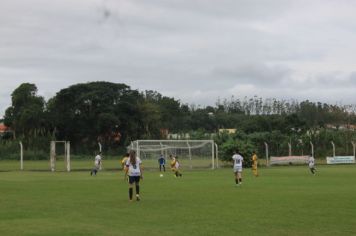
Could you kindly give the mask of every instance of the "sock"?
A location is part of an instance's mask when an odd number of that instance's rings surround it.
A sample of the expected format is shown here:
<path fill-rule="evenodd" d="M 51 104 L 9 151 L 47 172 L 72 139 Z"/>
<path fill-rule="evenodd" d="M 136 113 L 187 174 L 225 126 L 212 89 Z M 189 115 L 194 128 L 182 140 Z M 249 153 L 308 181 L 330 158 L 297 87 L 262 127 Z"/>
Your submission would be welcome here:
<path fill-rule="evenodd" d="M 130 187 L 129 190 L 129 199 L 132 200 L 133 192 L 133 188 Z"/>
<path fill-rule="evenodd" d="M 178 177 L 178 172 L 175 172 L 176 177 Z"/>
<path fill-rule="evenodd" d="M 140 189 L 139 185 L 136 185 L 136 195 L 139 195 L 139 189 Z"/>
<path fill-rule="evenodd" d="M 237 178 L 236 180 L 235 178 L 235 183 L 238 184 L 239 183 Z"/>
<path fill-rule="evenodd" d="M 242 183 L 242 178 L 239 178 L 239 182 Z"/>

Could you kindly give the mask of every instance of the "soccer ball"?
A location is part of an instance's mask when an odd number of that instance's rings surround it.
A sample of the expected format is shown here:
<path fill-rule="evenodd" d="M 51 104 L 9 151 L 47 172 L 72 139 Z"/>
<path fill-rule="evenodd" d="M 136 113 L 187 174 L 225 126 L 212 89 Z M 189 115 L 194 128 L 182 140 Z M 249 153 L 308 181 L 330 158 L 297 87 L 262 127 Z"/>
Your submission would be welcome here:
<path fill-rule="evenodd" d="M 160 177 L 163 177 L 163 174 L 160 174 Z"/>

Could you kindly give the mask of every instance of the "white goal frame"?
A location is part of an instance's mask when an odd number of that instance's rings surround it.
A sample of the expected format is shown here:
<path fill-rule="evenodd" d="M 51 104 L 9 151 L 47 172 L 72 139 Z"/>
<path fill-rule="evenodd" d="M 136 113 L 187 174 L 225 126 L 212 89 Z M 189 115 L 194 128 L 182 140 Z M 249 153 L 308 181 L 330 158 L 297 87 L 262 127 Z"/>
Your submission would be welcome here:
<path fill-rule="evenodd" d="M 50 168 L 53 173 L 56 169 L 56 144 L 59 143 L 61 144 L 62 142 L 64 145 L 64 160 L 67 172 L 70 172 L 71 168 L 70 163 L 70 142 L 68 141 L 51 141 L 50 144 Z"/>
<path fill-rule="evenodd" d="M 151 149 L 147 149 L 145 150 L 154 151 L 161 151 L 162 154 L 166 154 L 167 156 L 167 150 L 174 149 L 181 149 L 188 150 L 188 155 L 190 160 L 192 160 L 191 150 L 196 148 L 198 147 L 193 147 L 195 143 L 199 145 L 199 143 L 202 143 L 202 146 L 207 144 L 211 145 L 211 165 L 212 169 L 218 168 L 219 167 L 218 158 L 218 147 L 214 140 L 138 140 L 131 142 L 130 146 L 128 146 L 128 149 L 135 150 L 138 156 L 140 157 L 141 151 L 142 151 L 140 147 L 145 145 Z M 186 146 L 174 147 L 176 146 L 171 146 L 172 143 L 175 143 L 186 144 Z M 157 145 L 153 145 L 149 143 L 157 143 Z"/>
<path fill-rule="evenodd" d="M 267 142 L 264 142 L 265 147 L 266 161 L 266 166 L 277 165 L 286 165 L 291 163 L 294 164 L 307 164 L 309 159 L 310 155 L 302 155 L 300 156 L 292 155 L 292 146 L 290 142 L 288 142 L 288 156 L 270 156 L 269 153 L 269 147 Z M 315 157 L 314 156 L 314 146 L 312 142 L 310 142 L 311 148 L 311 156 Z"/>

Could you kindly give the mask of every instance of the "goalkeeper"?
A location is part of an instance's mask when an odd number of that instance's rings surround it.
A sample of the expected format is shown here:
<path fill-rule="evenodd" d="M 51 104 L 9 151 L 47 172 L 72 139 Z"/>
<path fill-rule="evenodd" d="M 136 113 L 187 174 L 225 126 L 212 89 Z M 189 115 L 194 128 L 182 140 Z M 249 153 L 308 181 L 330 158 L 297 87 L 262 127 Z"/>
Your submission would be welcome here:
<path fill-rule="evenodd" d="M 161 154 L 158 160 L 159 166 L 160 173 L 162 170 L 162 167 L 164 172 L 167 171 L 165 169 L 165 165 L 166 161 L 164 156 Z"/>

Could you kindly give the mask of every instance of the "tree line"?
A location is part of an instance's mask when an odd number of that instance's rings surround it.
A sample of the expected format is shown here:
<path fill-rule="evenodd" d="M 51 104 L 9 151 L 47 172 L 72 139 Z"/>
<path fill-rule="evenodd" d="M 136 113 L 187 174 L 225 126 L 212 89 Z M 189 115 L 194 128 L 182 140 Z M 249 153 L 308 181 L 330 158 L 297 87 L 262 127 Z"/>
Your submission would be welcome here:
<path fill-rule="evenodd" d="M 327 148 L 327 143 L 332 139 L 340 140 L 340 145 L 345 146 L 350 141 L 354 140 L 354 132 L 349 129 L 341 129 L 356 124 L 355 105 L 332 105 L 325 103 L 306 101 L 299 102 L 295 100 L 280 100 L 273 98 L 264 99 L 260 97 L 242 98 L 218 99 L 214 106 L 203 106 L 185 104 L 174 98 L 165 96 L 155 91 L 138 91 L 125 84 L 98 81 L 73 85 L 60 90 L 56 95 L 47 101 L 37 94 L 38 90 L 36 84 L 26 83 L 22 84 L 12 92 L 11 97 L 12 105 L 6 109 L 3 122 L 7 126 L 11 127 L 12 133 L 1 138 L 2 142 L 22 141 L 27 149 L 36 149 L 48 151 L 49 145 L 49 140 L 70 140 L 73 153 L 90 153 L 97 148 L 97 143 L 101 142 L 106 152 L 123 152 L 130 142 L 137 139 L 156 139 L 165 138 L 166 131 L 173 133 L 189 133 L 191 138 L 205 138 L 213 133 L 216 140 L 222 147 L 223 155 L 229 156 L 235 146 L 245 147 L 247 154 L 254 149 L 263 152 L 263 142 L 267 140 L 271 142 L 272 150 L 276 154 L 284 152 L 283 145 L 292 140 L 302 150 L 307 148 L 301 144 L 310 141 L 320 142 L 320 146 Z M 218 129 L 233 128 L 237 130 L 236 134 L 219 134 Z M 327 130 L 330 125 L 335 126 L 334 130 Z M 350 148 L 343 148 L 344 153 Z M 326 138 L 320 138 L 323 134 Z"/>

